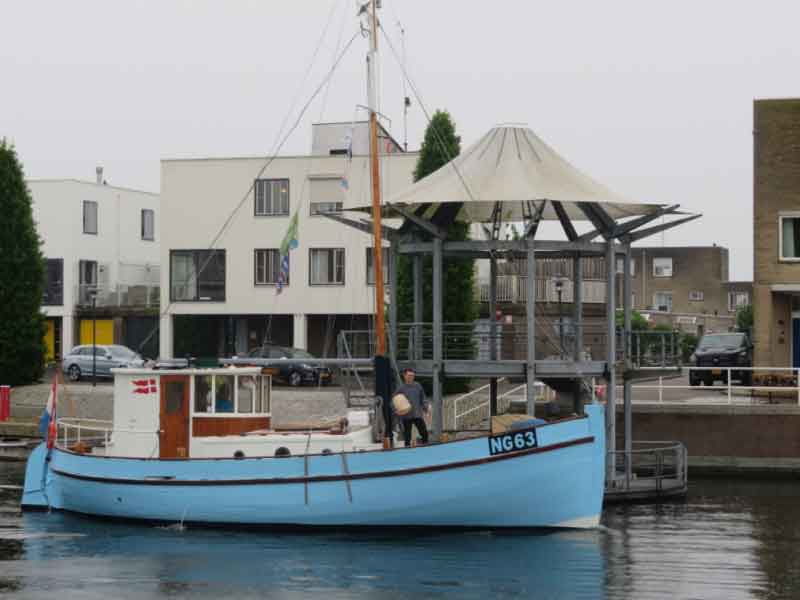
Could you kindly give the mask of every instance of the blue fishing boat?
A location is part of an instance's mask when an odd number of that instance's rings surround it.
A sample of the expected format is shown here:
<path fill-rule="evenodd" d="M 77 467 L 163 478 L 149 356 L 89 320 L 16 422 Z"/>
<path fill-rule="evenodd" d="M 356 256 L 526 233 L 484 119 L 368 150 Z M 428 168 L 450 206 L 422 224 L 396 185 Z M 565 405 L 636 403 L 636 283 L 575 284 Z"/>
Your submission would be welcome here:
<path fill-rule="evenodd" d="M 323 526 L 547 527 L 597 527 L 602 507 L 605 445 L 602 407 L 588 404 L 585 415 L 461 440 L 385 450 L 381 440 L 374 441 L 374 413 L 350 414 L 353 425 L 335 425 L 332 430 L 285 431 L 270 428 L 269 377 L 256 368 L 235 369 L 119 370 L 115 373 L 114 422 L 106 423 L 58 419 L 57 438 L 36 448 L 28 460 L 22 504 L 24 509 L 56 509 L 96 516 L 173 523 L 198 523 L 224 525 Z M 231 399 L 232 411 L 222 408 L 219 395 L 226 389 L 236 390 Z"/>

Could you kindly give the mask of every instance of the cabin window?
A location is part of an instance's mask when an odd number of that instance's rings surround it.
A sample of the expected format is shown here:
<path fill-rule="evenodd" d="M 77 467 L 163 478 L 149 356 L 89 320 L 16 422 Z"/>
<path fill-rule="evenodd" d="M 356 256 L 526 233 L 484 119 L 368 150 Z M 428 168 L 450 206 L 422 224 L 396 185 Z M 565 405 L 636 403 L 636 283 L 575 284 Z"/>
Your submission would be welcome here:
<path fill-rule="evenodd" d="M 207 413 L 212 411 L 213 401 L 212 395 L 213 385 L 213 376 L 209 375 L 199 375 L 195 377 L 194 392 L 194 409 L 195 413 Z"/>
<path fill-rule="evenodd" d="M 255 377 L 251 376 L 239 376 L 237 379 L 237 412 L 242 413 L 253 413 L 254 403 L 257 390 Z"/>
<path fill-rule="evenodd" d="M 180 412 L 183 406 L 184 382 L 171 381 L 173 382 L 165 382 L 166 412 L 168 414 L 174 414 Z"/>
<path fill-rule="evenodd" d="M 270 390 L 269 377 L 257 375 L 195 375 L 193 390 L 193 411 L 195 415 L 202 415 L 227 414 L 231 416 L 238 414 L 268 414 L 270 409 Z"/>
<path fill-rule="evenodd" d="M 230 413 L 234 412 L 234 376 L 220 376 L 218 375 L 214 377 L 215 403 L 215 413 Z"/>

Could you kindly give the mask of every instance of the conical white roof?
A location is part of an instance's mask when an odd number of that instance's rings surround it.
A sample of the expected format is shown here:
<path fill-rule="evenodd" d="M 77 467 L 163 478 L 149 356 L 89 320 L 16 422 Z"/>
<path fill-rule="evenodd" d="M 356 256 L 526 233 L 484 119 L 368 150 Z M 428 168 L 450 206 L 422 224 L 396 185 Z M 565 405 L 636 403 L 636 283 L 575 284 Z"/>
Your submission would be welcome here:
<path fill-rule="evenodd" d="M 464 203 L 456 219 L 467 222 L 490 222 L 495 202 L 502 202 L 502 219 L 506 221 L 524 221 L 526 201 L 560 200 L 571 220 L 588 220 L 575 202 L 599 203 L 613 219 L 646 214 L 656 209 L 659 205 L 635 202 L 610 190 L 571 165 L 527 127 L 499 126 L 492 129 L 478 141 L 449 163 L 430 175 L 385 199 L 384 205 L 397 205 L 413 210 L 423 204 L 430 205 L 423 215 L 430 217 L 441 203 Z M 544 219 L 558 219 L 552 205 L 548 202 L 543 215 Z"/>

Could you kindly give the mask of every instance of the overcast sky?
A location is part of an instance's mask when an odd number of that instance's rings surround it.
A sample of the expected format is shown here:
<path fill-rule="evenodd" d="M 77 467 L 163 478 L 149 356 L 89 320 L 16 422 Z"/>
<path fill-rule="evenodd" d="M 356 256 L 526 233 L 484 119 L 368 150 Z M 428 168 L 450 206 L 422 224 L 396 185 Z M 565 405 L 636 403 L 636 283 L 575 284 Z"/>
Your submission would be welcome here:
<path fill-rule="evenodd" d="M 752 99 L 800 96 L 800 1 L 748 1 L 596 2 L 383 0 L 382 23 L 399 50 L 399 20 L 404 28 L 408 70 L 428 107 L 449 109 L 466 146 L 498 122 L 524 122 L 576 166 L 617 191 L 644 202 L 679 203 L 706 216 L 663 236 L 665 245 L 723 245 L 731 248 L 731 278 L 752 278 Z M 159 190 L 159 159 L 169 157 L 265 155 L 272 150 L 286 113 L 298 111 L 328 70 L 335 54 L 357 31 L 356 0 L 161 1 L 68 1 L 3 0 L 0 4 L 0 135 L 14 140 L 28 176 L 93 179 L 95 166 L 102 163 L 109 183 L 155 191 Z M 284 153 L 307 153 L 312 120 L 353 120 L 356 104 L 365 104 L 364 61 L 367 40 L 356 39 L 327 88 L 284 147 Z M 402 80 L 396 61 L 383 43 L 381 110 L 393 119 L 392 133 L 402 139 Z M 416 149 L 427 121 L 415 101 L 409 111 L 408 145 Z M 662 244 L 660 234 L 648 243 Z"/>

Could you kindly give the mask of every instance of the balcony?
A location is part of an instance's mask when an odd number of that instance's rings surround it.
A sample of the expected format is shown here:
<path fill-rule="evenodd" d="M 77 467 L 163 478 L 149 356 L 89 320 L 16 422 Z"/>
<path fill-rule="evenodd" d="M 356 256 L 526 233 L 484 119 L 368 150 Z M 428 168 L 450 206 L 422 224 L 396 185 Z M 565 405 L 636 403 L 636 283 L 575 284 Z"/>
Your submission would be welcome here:
<path fill-rule="evenodd" d="M 523 303 L 527 300 L 526 287 L 527 277 L 516 275 L 502 275 L 497 277 L 497 295 L 496 300 L 498 304 L 510 304 Z M 583 293 L 583 304 L 603 304 L 606 300 L 606 282 L 602 280 L 584 280 L 582 289 Z M 554 303 L 559 301 L 555 280 L 551 278 L 536 278 L 536 302 Z M 480 279 L 477 284 L 480 302 L 488 303 L 490 294 L 489 280 Z M 569 303 L 573 302 L 573 282 L 568 280 L 562 283 L 561 302 Z"/>
<path fill-rule="evenodd" d="M 88 308 L 92 306 L 92 296 L 96 294 L 96 306 L 107 308 L 115 307 L 126 308 L 158 308 L 160 299 L 160 286 L 156 284 L 79 284 L 76 288 L 76 307 Z"/>

